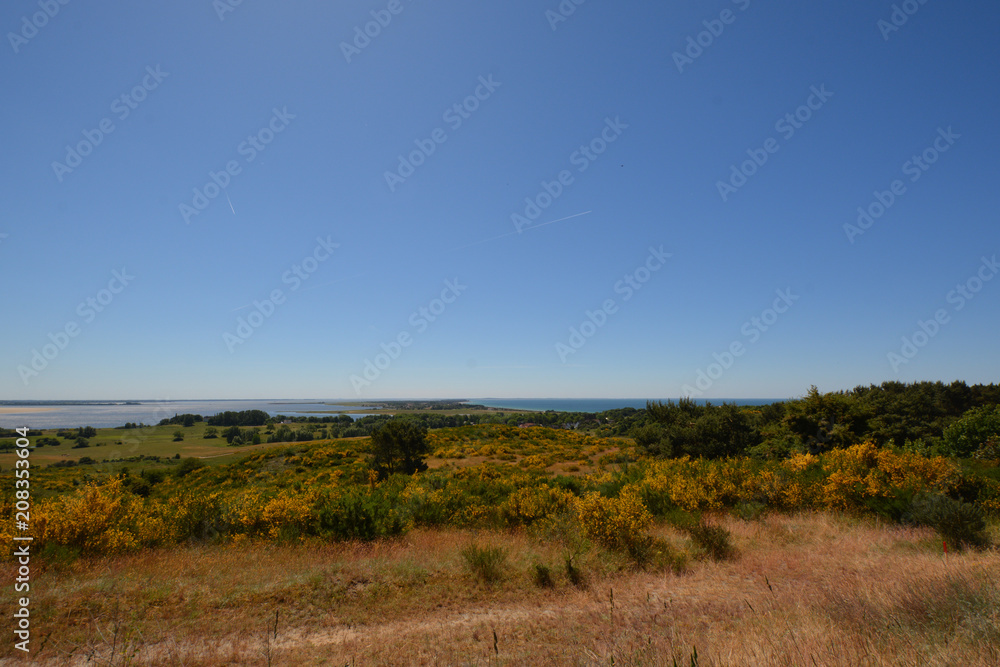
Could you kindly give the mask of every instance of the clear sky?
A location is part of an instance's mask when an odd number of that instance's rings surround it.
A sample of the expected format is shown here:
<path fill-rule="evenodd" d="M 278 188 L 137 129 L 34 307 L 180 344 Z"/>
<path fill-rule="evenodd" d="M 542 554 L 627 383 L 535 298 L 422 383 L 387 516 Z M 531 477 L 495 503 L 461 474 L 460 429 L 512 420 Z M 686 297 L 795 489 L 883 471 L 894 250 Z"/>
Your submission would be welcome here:
<path fill-rule="evenodd" d="M 1000 381 L 998 232 L 1000 5 L 988 0 L 826 2 L 573 0 L 482 2 L 387 0 L 357 2 L 184 0 L 168 3 L 98 3 L 16 0 L 0 8 L 3 158 L 0 162 L 0 291 L 4 308 L 0 399 L 523 397 L 781 397 L 892 380 Z"/>

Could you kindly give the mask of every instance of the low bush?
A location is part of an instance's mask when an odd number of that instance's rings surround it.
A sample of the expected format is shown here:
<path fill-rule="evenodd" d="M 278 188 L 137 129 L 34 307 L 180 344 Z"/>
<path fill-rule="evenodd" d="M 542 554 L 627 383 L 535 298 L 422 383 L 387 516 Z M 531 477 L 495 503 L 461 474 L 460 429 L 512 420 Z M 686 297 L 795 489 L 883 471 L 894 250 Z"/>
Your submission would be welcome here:
<path fill-rule="evenodd" d="M 326 496 L 319 502 L 318 517 L 318 532 L 324 537 L 343 540 L 349 539 L 372 540 L 404 533 L 408 527 L 408 522 L 403 514 L 395 509 L 387 497 L 382 493 L 354 489 L 340 494 Z"/>
<path fill-rule="evenodd" d="M 573 563 L 576 554 L 567 554 L 564 558 L 564 569 L 568 580 L 575 586 L 586 586 L 586 579 L 582 570 Z"/>
<path fill-rule="evenodd" d="M 748 501 L 742 501 L 734 507 L 733 514 L 737 517 L 745 521 L 756 521 L 761 519 L 767 512 L 767 504 L 750 500 Z"/>
<path fill-rule="evenodd" d="M 714 526 L 703 522 L 700 522 L 689 527 L 687 531 L 693 543 L 702 550 L 711 559 L 717 561 L 731 560 L 735 557 L 736 551 L 732 544 L 730 531 L 720 526 Z"/>
<path fill-rule="evenodd" d="M 967 547 L 986 547 L 989 542 L 986 532 L 986 523 L 983 511 L 975 505 L 963 502 L 941 495 L 927 495 L 916 499 L 912 504 L 910 516 L 913 522 L 919 525 L 926 525 L 936 529 L 946 544 L 951 544 L 955 550 L 961 550 Z"/>
<path fill-rule="evenodd" d="M 648 536 L 644 540 L 632 545 L 629 550 L 629 554 L 639 567 L 645 570 L 656 571 L 671 571 L 677 573 L 683 572 L 686 568 L 686 559 L 683 554 L 673 549 L 669 543 L 659 538 Z"/>
<path fill-rule="evenodd" d="M 534 566 L 533 578 L 535 585 L 541 588 L 552 588 L 555 584 L 550 567 L 543 564 L 536 563 Z"/>
<path fill-rule="evenodd" d="M 641 547 L 641 543 L 647 539 L 646 531 L 652 521 L 652 516 L 634 487 L 625 487 L 617 498 L 607 498 L 595 492 L 588 494 L 578 502 L 578 518 L 586 534 L 606 548 L 611 550 L 629 552 Z"/>
<path fill-rule="evenodd" d="M 175 471 L 175 475 L 178 477 L 183 477 L 197 470 L 206 466 L 206 464 L 200 459 L 193 457 L 188 457 L 182 461 Z"/>
<path fill-rule="evenodd" d="M 475 577 L 486 584 L 493 584 L 502 580 L 507 559 L 507 551 L 503 547 L 493 546 L 483 546 L 473 543 L 462 548 L 460 552 L 466 566 Z"/>

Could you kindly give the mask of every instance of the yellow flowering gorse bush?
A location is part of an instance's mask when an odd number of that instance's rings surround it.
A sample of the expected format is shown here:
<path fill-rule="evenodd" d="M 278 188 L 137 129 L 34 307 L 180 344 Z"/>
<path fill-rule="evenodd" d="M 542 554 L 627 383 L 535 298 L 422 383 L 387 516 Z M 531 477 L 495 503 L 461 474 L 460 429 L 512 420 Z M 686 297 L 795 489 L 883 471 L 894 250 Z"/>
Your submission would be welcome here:
<path fill-rule="evenodd" d="M 638 544 L 646 538 L 646 531 L 652 522 L 652 516 L 640 497 L 637 488 L 629 486 L 623 489 L 617 498 L 606 498 L 595 492 L 589 493 L 577 501 L 577 516 L 587 536 L 610 549 L 626 550 Z"/>

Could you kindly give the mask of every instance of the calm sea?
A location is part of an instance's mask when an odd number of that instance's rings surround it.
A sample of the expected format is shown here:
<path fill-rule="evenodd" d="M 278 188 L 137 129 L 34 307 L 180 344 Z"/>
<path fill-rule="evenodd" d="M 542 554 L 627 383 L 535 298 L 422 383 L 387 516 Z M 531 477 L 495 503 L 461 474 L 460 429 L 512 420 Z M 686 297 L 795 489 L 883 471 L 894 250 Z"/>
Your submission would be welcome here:
<path fill-rule="evenodd" d="M 189 413 L 210 416 L 226 411 L 262 410 L 273 416 L 280 414 L 288 416 L 310 416 L 314 413 L 336 414 L 338 411 L 356 409 L 351 407 L 323 401 L 273 400 L 192 400 L 170 401 L 138 401 L 133 404 L 112 404 L 82 403 L 60 404 L 56 402 L 34 404 L 30 406 L 23 406 L 0 403 L 0 407 L 6 408 L 0 416 L 0 426 L 7 428 L 26 426 L 37 429 L 88 426 L 100 428 L 121 426 L 128 422 L 155 425 L 161 420 L 179 414 Z M 357 418 L 364 415 L 351 415 Z"/>

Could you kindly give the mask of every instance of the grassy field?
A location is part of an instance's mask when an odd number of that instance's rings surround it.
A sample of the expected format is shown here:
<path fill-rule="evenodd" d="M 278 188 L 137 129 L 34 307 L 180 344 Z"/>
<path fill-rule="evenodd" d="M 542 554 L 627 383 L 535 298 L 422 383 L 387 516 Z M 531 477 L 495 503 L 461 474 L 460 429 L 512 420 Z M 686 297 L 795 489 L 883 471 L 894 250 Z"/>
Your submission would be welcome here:
<path fill-rule="evenodd" d="M 615 554 L 595 552 L 577 558 L 573 580 L 566 574 L 565 559 L 575 546 L 544 531 L 416 530 L 399 539 L 362 543 L 279 545 L 259 541 L 153 550 L 119 558 L 86 560 L 45 570 L 33 600 L 39 637 L 46 637 L 36 660 L 54 664 L 513 665 L 689 665 L 696 651 L 698 665 L 994 665 L 1000 663 L 1000 594 L 996 551 L 945 555 L 932 531 L 891 526 L 824 513 L 769 514 L 751 522 L 723 516 L 714 519 L 731 531 L 737 556 L 723 562 L 699 559 L 699 552 L 680 532 L 660 525 L 655 533 L 688 556 L 682 571 L 650 572 L 635 569 Z M 506 555 L 497 579 L 488 583 L 470 569 L 462 553 L 469 544 L 498 545 Z M 539 582 L 538 565 L 550 567 L 551 581 Z"/>
<path fill-rule="evenodd" d="M 631 665 L 992 665 L 1000 662 L 1000 551 L 947 545 L 942 532 L 897 518 L 922 493 L 971 497 L 990 512 L 984 541 L 999 543 L 996 465 L 971 470 L 956 461 L 864 445 L 780 461 L 647 459 L 632 441 L 557 429 L 483 425 L 431 430 L 427 472 L 378 480 L 368 467 L 366 438 L 234 448 L 222 438 L 204 441 L 204 424 L 129 430 L 101 429 L 86 449 L 71 449 L 72 441 L 32 452 L 35 532 L 31 598 L 34 660 L 40 664 Z M 149 459 L 45 469 L 44 463 L 82 455 L 127 458 L 128 449 Z M 12 503 L 4 500 L 2 532 L 11 533 Z M 175 454 L 201 456 L 202 467 L 181 465 Z M 12 617 L 13 599 L 0 599 L 0 615 Z M 9 582 L 16 573 L 8 559 L 0 565 Z M 15 656 L 10 644 L 0 647 L 0 660 Z"/>
<path fill-rule="evenodd" d="M 124 467 L 140 470 L 172 470 L 183 458 L 192 457 L 200 459 L 207 465 L 224 465 L 234 463 L 248 454 L 276 446 L 272 444 L 230 446 L 224 438 L 203 438 L 207 424 L 200 422 L 190 427 L 171 425 L 127 429 L 97 428 L 97 436 L 88 439 L 89 447 L 74 449 L 75 440 L 58 438 L 60 444 L 34 448 L 31 455 L 32 466 L 37 470 L 43 468 L 39 481 L 34 488 L 35 497 L 42 498 L 86 482 L 116 474 Z M 0 456 L 0 467 L 7 475 L 13 467 L 17 455 L 13 452 L 2 452 Z M 78 462 L 82 459 L 91 463 L 62 468 L 50 468 Z M 174 441 L 174 433 L 180 429 L 184 434 L 183 441 Z M 54 437 L 57 429 L 43 431 L 45 437 Z"/>

